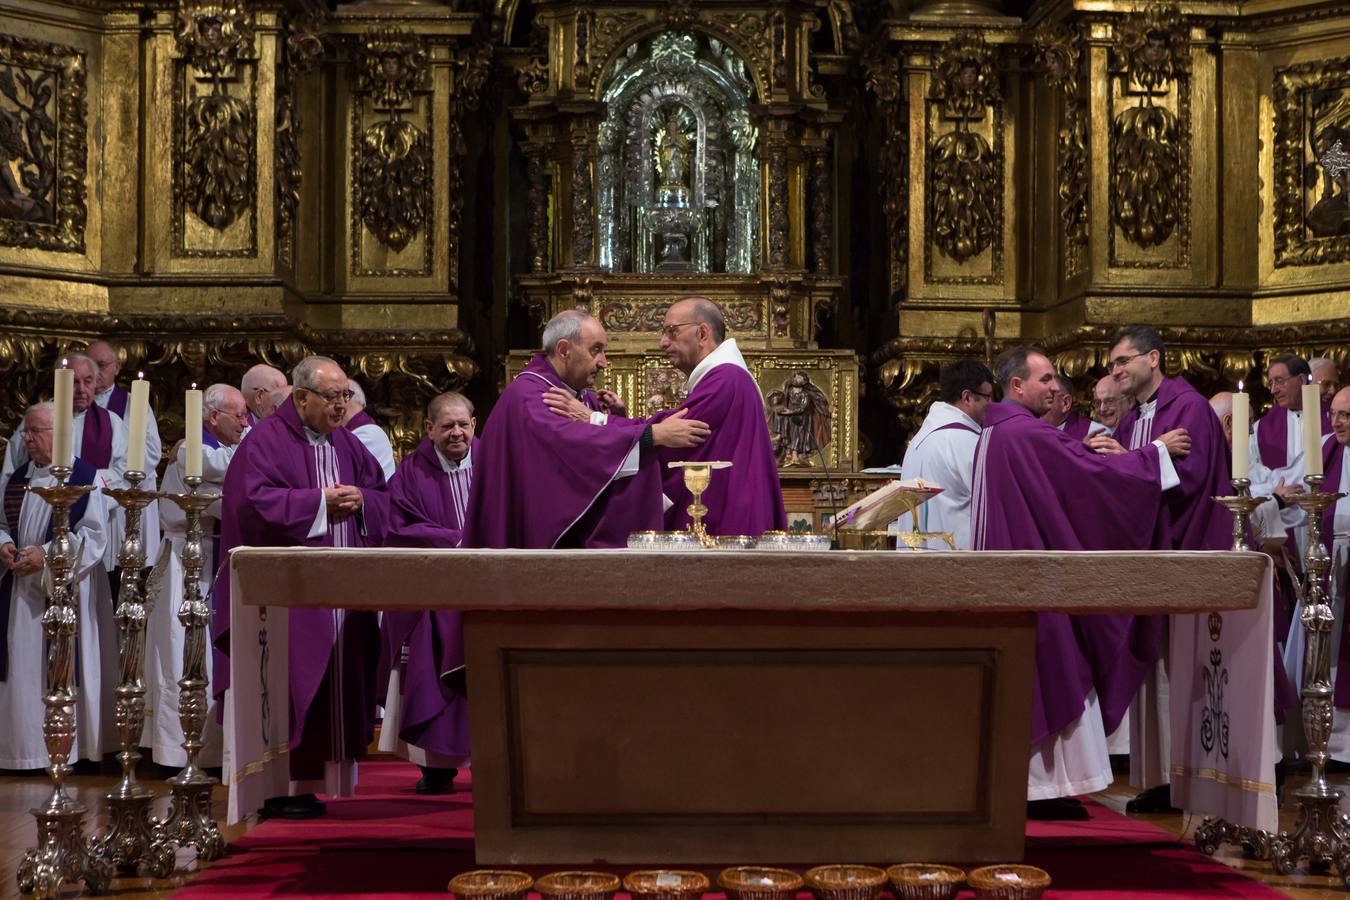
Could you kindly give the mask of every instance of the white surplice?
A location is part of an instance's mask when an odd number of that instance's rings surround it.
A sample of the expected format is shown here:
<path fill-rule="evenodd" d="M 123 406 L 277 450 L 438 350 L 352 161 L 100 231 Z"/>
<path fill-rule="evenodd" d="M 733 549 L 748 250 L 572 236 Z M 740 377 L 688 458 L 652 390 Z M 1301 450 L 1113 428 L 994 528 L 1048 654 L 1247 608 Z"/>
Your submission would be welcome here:
<path fill-rule="evenodd" d="M 383 472 L 386 481 L 393 477 L 396 467 L 392 445 L 385 431 L 377 425 L 371 424 L 364 424 L 352 430 L 354 434 L 378 462 Z"/>
<path fill-rule="evenodd" d="M 973 464 L 981 426 L 956 406 L 940 401 L 933 403 L 921 427 L 907 447 L 901 468 L 903 477 L 908 480 L 920 479 L 943 489 L 942 493 L 924 503 L 913 516 L 907 512 L 889 527 L 893 531 L 951 532 L 957 550 L 971 549 L 970 505 Z M 947 549 L 944 541 L 929 541 L 925 547 L 932 549 Z"/>
<path fill-rule="evenodd" d="M 72 574 L 73 597 L 78 604 L 76 714 L 76 734 L 71 759 L 98 759 L 116 747 L 114 692 L 118 676 L 117 642 L 109 584 L 102 562 L 107 542 L 108 502 L 100 490 L 90 493 L 83 517 L 72 527 L 71 540 L 75 556 Z M 8 679 L 0 684 L 0 769 L 33 769 L 48 766 L 49 759 L 41 730 L 46 705 L 42 702 L 46 672 L 45 640 L 41 622 L 48 598 L 42 571 L 15 579 L 6 631 L 9 657 Z M 13 542 L 17 548 L 40 545 L 45 555 L 50 551 L 46 539 L 52 508 L 36 494 L 25 493 L 16 523 L 9 523 L 0 504 L 0 545 Z M 48 467 L 33 467 L 31 486 L 49 486 L 56 483 Z M 0 499 L 13 473 L 6 472 L 0 483 Z"/>
<path fill-rule="evenodd" d="M 176 615 L 184 597 L 182 556 L 186 533 L 186 513 L 169 499 L 158 500 L 164 542 L 153 574 L 147 580 L 150 606 L 147 622 L 145 725 L 140 745 L 150 750 L 151 759 L 164 766 L 181 766 L 187 764 L 179 713 L 179 680 L 182 676 L 184 630 Z M 223 738 L 217 716 L 211 653 L 206 653 L 207 713 L 202 736 L 204 745 L 199 754 L 199 765 L 221 766 Z M 220 507 L 219 501 L 205 510 L 201 517 L 203 564 L 197 584 L 202 596 L 208 603 L 215 572 L 214 564 Z M 221 493 L 226 469 L 237 445 L 217 448 L 204 447 L 201 494 Z M 188 493 L 183 477 L 186 447 L 180 445 L 176 459 L 167 466 L 162 489 L 168 493 Z"/>

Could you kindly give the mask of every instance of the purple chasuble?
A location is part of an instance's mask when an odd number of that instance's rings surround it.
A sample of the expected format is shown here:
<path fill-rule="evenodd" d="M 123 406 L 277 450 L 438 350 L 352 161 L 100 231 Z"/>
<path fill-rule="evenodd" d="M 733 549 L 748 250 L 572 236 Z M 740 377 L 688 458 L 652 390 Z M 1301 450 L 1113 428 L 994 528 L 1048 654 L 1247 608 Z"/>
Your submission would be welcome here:
<path fill-rule="evenodd" d="M 975 454 L 972 501 L 973 548 L 977 550 L 1147 550 L 1150 535 L 1136 524 L 1155 521 L 1161 501 L 1159 452 L 1153 447 L 1118 455 L 1099 455 L 1014 402 L 989 405 Z M 1037 615 L 1036 679 L 1031 737 L 1034 745 L 1069 726 L 1080 717 L 1091 689 L 1096 688 L 1107 733 L 1117 728 L 1143 675 L 1132 663 L 1130 615 L 1081 615 L 1042 613 Z"/>
<path fill-rule="evenodd" d="M 1334 704 L 1342 709 L 1350 707 L 1350 637 L 1343 621 L 1340 626 L 1337 668 L 1334 687 Z M 1339 492 L 1346 448 L 1333 435 L 1330 440 L 1325 441 L 1321 449 L 1324 457 L 1323 480 L 1318 489 L 1329 493 Z M 1327 553 L 1334 563 L 1335 524 L 1335 509 L 1337 504 L 1333 504 L 1324 511 L 1322 519 L 1322 540 Z M 1350 596 L 1350 577 L 1346 577 L 1342 586 L 1346 596 Z M 1333 602 L 1335 598 L 1329 598 L 1328 603 Z"/>
<path fill-rule="evenodd" d="M 1065 420 L 1062 432 L 1080 441 L 1086 438 L 1093 422 L 1089 418 L 1079 415 L 1077 411 L 1070 410 Z"/>
<path fill-rule="evenodd" d="M 127 410 L 129 406 L 130 395 L 128 391 L 118 386 L 114 385 L 110 392 L 106 409 L 122 418 L 127 418 Z"/>
<path fill-rule="evenodd" d="M 661 529 L 662 518 L 657 454 L 643 450 L 638 473 L 622 478 L 617 476 L 628 454 L 639 443 L 647 425 L 642 421 L 614 418 L 604 427 L 556 415 L 544 403 L 542 397 L 552 386 L 568 390 L 544 355 L 539 353 L 500 395 L 474 451 L 472 484 L 462 547 L 544 549 L 559 547 L 608 548 L 625 547 L 629 533 Z M 599 409 L 593 392 L 586 390 L 580 398 L 591 410 Z"/>
<path fill-rule="evenodd" d="M 109 412 L 95 403 L 91 403 L 84 415 L 80 458 L 97 470 L 109 468 L 112 460 L 114 427 Z"/>
<path fill-rule="evenodd" d="M 765 531 L 786 531 L 787 525 L 778 473 L 760 388 L 748 371 L 726 362 L 707 371 L 678 409 L 659 413 L 648 421 L 657 423 L 679 409 L 688 409 L 687 418 L 707 423 L 712 433 L 702 445 L 694 448 L 659 448 L 664 495 L 675 504 L 665 512 L 665 530 L 684 530 L 691 522 L 688 509 L 693 497 L 684 485 L 682 468 L 670 469 L 667 463 L 674 461 L 726 460 L 734 463 L 730 469 L 713 472 L 709 488 L 701 497 L 708 510 L 705 522 L 711 535 L 759 535 Z"/>
<path fill-rule="evenodd" d="M 402 723 L 399 738 L 409 744 L 446 756 L 468 756 L 470 752 L 467 699 L 444 683 L 443 677 L 464 667 L 461 615 L 458 611 L 387 611 L 381 622 L 382 650 L 376 684 L 382 696 L 387 689 L 389 672 L 397 664 L 405 643 L 409 649 L 401 683 Z M 473 469 L 447 474 L 430 439 L 424 438 L 414 453 L 404 459 L 389 484 L 391 514 L 387 545 L 395 547 L 458 547 Z M 471 460 L 476 461 L 478 440 L 471 443 Z"/>
<path fill-rule="evenodd" d="M 239 546 L 382 546 L 389 516 L 389 499 L 380 466 L 352 433 L 339 427 L 329 434 L 327 445 L 311 445 L 294 403 L 288 400 L 244 436 L 230 463 L 223 488 L 221 545 L 224 555 Z M 316 777 L 297 772 L 302 735 L 320 744 L 327 735 L 306 727 L 308 717 L 329 726 L 349 751 L 344 758 L 359 757 L 374 728 L 374 663 L 379 655 L 376 617 L 373 612 L 320 609 L 289 610 L 290 738 L 293 777 Z M 323 499 L 323 485 L 334 482 L 363 490 L 363 508 L 340 524 L 330 521 L 328 529 L 318 538 L 307 537 Z M 217 649 L 228 655 L 230 575 L 227 563 L 220 575 L 214 597 L 213 636 Z M 228 662 L 218 655 L 214 672 L 217 693 L 229 687 Z M 328 746 L 306 747 L 304 765 L 327 758 Z"/>
<path fill-rule="evenodd" d="M 1288 465 L 1288 410 L 1276 402 L 1257 423 L 1257 446 L 1260 462 L 1269 469 L 1279 469 Z M 1329 400 L 1320 403 L 1321 434 L 1325 436 L 1331 432 Z"/>

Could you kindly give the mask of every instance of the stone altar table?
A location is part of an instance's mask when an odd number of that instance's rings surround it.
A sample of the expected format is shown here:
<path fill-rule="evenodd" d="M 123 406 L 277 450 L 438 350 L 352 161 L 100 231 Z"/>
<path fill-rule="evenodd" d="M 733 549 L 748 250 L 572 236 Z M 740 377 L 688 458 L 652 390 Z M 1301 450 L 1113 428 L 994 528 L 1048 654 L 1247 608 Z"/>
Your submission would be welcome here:
<path fill-rule="evenodd" d="M 361 550 L 243 548 L 232 554 L 232 643 L 250 650 L 232 657 L 234 772 L 230 780 L 232 820 L 285 789 L 285 617 L 259 607 L 324 606 L 382 609 L 437 607 L 463 609 L 471 711 L 477 861 L 484 864 L 693 863 L 947 860 L 1008 861 L 1022 855 L 1036 612 L 1198 612 L 1255 608 L 1269 570 L 1258 553 L 960 553 Z M 240 701 L 258 691 L 272 697 L 258 729 L 255 704 Z M 259 666 L 255 634 L 270 651 Z M 1157 585 L 1141 596 L 1130 586 Z"/>

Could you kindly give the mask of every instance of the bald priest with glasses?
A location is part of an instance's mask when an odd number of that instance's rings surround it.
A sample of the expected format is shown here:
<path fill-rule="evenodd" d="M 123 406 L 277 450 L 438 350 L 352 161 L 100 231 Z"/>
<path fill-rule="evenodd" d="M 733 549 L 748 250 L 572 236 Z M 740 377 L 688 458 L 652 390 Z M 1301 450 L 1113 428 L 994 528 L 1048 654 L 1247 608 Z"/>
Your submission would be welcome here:
<path fill-rule="evenodd" d="M 257 423 L 242 440 L 225 476 L 222 516 L 222 559 L 236 546 L 302 546 L 351 547 L 382 546 L 387 529 L 389 501 L 381 466 L 353 433 L 341 426 L 352 392 L 343 369 L 330 358 L 314 356 L 302 360 L 293 371 L 293 395 L 280 404 L 275 414 Z M 319 791 L 340 798 L 354 794 L 356 760 L 363 756 L 373 731 L 376 662 L 380 654 L 378 622 L 372 610 L 291 609 L 289 639 L 290 732 L 289 757 L 292 797 L 269 799 L 263 814 L 291 818 L 309 818 L 325 810 L 313 795 Z M 216 646 L 228 652 L 230 610 L 227 566 L 214 597 Z M 225 690 L 229 668 L 221 664 L 215 668 L 217 693 Z"/>

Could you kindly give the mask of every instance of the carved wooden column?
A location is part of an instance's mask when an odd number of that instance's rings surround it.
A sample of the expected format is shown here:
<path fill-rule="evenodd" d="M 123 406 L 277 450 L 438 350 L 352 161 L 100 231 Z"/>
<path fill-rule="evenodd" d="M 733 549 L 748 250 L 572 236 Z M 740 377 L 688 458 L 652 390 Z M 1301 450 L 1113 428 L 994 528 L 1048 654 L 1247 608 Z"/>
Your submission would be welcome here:
<path fill-rule="evenodd" d="M 888 296 L 897 303 L 906 284 L 907 248 L 907 156 L 908 126 L 900 52 L 890 47 L 883 47 L 864 61 L 867 91 L 873 96 L 883 135 L 876 171 L 880 174 L 882 185 L 882 211 L 886 220 L 888 253 L 886 257 Z"/>
<path fill-rule="evenodd" d="M 523 146 L 527 162 L 528 183 L 527 194 L 528 216 L 528 237 L 532 273 L 544 273 L 549 271 L 550 253 L 548 227 L 548 157 L 546 148 L 538 144 L 530 143 Z"/>
<path fill-rule="evenodd" d="M 782 269 L 789 267 L 790 217 L 788 191 L 788 150 L 792 125 L 785 116 L 770 115 L 765 122 L 762 132 L 767 183 L 767 260 L 769 268 Z"/>
<path fill-rule="evenodd" d="M 572 231 L 570 259 L 574 268 L 590 268 L 596 264 L 595 243 L 594 160 L 596 124 L 591 118 L 576 118 L 570 125 L 571 164 L 570 187 Z"/>

